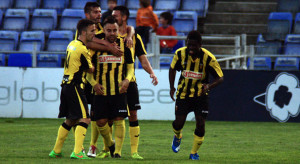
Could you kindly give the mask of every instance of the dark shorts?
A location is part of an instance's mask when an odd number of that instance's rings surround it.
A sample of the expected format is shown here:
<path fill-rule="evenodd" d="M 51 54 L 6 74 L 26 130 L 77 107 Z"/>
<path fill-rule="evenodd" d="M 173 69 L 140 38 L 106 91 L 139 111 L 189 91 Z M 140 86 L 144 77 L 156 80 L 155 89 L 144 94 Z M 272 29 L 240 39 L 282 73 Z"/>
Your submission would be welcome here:
<path fill-rule="evenodd" d="M 209 111 L 208 104 L 208 96 L 205 95 L 205 96 L 189 98 L 185 99 L 177 99 L 176 102 L 175 111 L 175 115 L 186 115 L 191 112 L 194 111 L 195 115 L 200 115 L 205 119 L 206 119 Z"/>
<path fill-rule="evenodd" d="M 130 111 L 133 110 L 137 110 L 141 109 L 141 107 L 139 99 L 139 94 L 137 86 L 137 83 L 135 82 L 130 82 L 129 86 L 127 90 L 127 98 L 128 106 Z"/>
<path fill-rule="evenodd" d="M 85 95 L 83 89 L 78 86 L 77 86 L 70 84 L 63 84 L 62 87 L 60 98 L 61 102 L 60 101 L 59 114 L 58 116 L 59 118 L 66 117 L 67 119 L 78 120 L 76 119 L 87 118 L 91 117 L 89 116 L 87 100 Z"/>
<path fill-rule="evenodd" d="M 86 83 L 84 88 L 84 92 L 86 96 L 88 104 L 92 104 L 93 98 L 93 94 L 92 93 L 93 87 L 89 84 L 91 83 Z"/>
<path fill-rule="evenodd" d="M 125 118 L 128 117 L 127 102 L 126 94 L 118 94 L 120 95 L 107 96 L 95 95 L 94 98 L 94 119 L 96 120 L 103 119 L 107 119 L 111 120 L 117 117 L 121 117 Z"/>

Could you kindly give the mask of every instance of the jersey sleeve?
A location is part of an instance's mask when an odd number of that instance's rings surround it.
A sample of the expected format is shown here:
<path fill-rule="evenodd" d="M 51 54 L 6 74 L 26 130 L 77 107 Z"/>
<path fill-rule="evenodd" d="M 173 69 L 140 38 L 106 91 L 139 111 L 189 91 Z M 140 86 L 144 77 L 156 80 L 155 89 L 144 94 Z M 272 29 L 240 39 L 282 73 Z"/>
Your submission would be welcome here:
<path fill-rule="evenodd" d="M 83 68 L 88 69 L 93 67 L 91 60 L 91 56 L 89 51 L 87 49 L 83 51 L 81 56 L 81 60 L 80 58 Z"/>
<path fill-rule="evenodd" d="M 144 46 L 143 42 L 140 35 L 138 34 L 136 34 L 136 38 L 135 53 L 137 57 L 138 57 L 142 55 L 147 55 L 147 53 Z"/>
<path fill-rule="evenodd" d="M 129 48 L 125 47 L 124 48 L 124 55 L 125 61 L 127 64 L 134 63 L 133 54 L 133 53 Z"/>
<path fill-rule="evenodd" d="M 177 70 L 178 71 L 182 70 L 181 61 L 180 54 L 181 56 L 181 54 L 179 50 L 177 51 L 176 52 L 173 58 L 172 62 L 170 66 L 171 68 Z"/>
<path fill-rule="evenodd" d="M 211 74 L 212 74 L 214 78 L 219 77 L 223 77 L 223 73 L 219 64 L 214 56 L 212 56 L 212 58 L 210 62 L 209 63 L 209 69 L 208 69 Z"/>

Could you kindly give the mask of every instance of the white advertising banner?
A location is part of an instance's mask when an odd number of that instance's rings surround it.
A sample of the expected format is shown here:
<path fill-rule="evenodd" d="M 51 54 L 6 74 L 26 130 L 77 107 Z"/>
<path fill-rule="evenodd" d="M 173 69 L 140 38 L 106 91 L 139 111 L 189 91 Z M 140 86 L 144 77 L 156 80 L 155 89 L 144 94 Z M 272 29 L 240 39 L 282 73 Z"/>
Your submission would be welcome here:
<path fill-rule="evenodd" d="M 57 118 L 59 110 L 60 98 L 60 93 L 61 89 L 60 85 L 63 74 L 63 68 L 28 68 L 24 70 L 21 68 L 1 67 L 0 76 L 0 117 L 13 117 L 36 118 Z M 173 120 L 175 117 L 174 111 L 175 107 L 175 102 L 173 102 L 169 95 L 169 89 L 168 70 L 155 70 L 155 73 L 158 78 L 159 82 L 157 86 L 153 86 L 151 83 L 152 80 L 146 72 L 142 69 L 138 69 L 136 72 L 137 82 L 139 91 L 140 101 L 142 109 L 138 111 L 138 118 L 141 120 Z M 191 120 L 194 118 L 193 114 L 189 114 L 187 120 Z M 177 74 L 175 85 L 176 88 L 179 74 Z"/>
<path fill-rule="evenodd" d="M 23 118 L 57 118 L 59 110 L 60 98 L 61 87 L 60 86 L 62 80 L 63 74 L 63 68 L 29 68 L 25 71 L 24 76 L 23 101 Z"/>
<path fill-rule="evenodd" d="M 21 117 L 22 111 L 22 97 L 21 93 L 23 86 L 23 70 L 22 68 L 10 67 L 0 67 L 0 117 Z"/>

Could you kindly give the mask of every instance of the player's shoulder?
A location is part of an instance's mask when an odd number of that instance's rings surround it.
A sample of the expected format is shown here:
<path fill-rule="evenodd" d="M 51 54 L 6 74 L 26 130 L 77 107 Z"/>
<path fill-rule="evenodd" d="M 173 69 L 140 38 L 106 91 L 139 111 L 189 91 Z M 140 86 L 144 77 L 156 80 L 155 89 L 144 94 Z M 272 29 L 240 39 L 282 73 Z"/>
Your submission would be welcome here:
<path fill-rule="evenodd" d="M 72 40 L 68 46 L 68 50 L 77 51 L 79 53 L 89 52 L 88 51 L 88 50 L 85 44 L 80 40 L 73 40 L 73 42 Z"/>
<path fill-rule="evenodd" d="M 184 52 L 185 52 L 187 48 L 186 46 L 184 47 L 182 47 L 176 50 L 175 53 L 175 54 L 179 55 L 180 53 L 181 55 L 185 53 L 181 53 Z"/>
<path fill-rule="evenodd" d="M 216 59 L 214 55 L 208 50 L 202 47 L 201 48 L 204 53 L 205 54 L 212 58 L 212 59 Z"/>

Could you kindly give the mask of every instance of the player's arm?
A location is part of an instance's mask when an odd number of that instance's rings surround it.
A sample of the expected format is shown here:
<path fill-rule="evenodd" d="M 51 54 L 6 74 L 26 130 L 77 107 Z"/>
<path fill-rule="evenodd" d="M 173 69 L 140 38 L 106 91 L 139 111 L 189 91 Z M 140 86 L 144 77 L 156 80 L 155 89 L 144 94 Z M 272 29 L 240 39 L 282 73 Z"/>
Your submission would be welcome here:
<path fill-rule="evenodd" d="M 155 87 L 158 83 L 158 80 L 154 73 L 154 72 L 150 64 L 150 63 L 147 58 L 146 55 L 140 55 L 142 56 L 138 56 L 139 61 L 140 61 L 143 68 L 150 76 L 151 79 L 152 77 L 152 83 Z"/>
<path fill-rule="evenodd" d="M 170 96 L 173 101 L 175 101 L 174 96 L 174 94 L 176 90 L 174 86 L 174 83 L 176 75 L 176 70 L 179 71 L 181 71 L 182 70 L 181 61 L 180 61 L 177 53 L 179 52 L 177 51 L 176 51 L 169 69 L 169 76 L 170 92 Z"/>
<path fill-rule="evenodd" d="M 80 58 L 81 63 L 85 71 L 86 69 L 88 73 L 93 73 L 95 69 L 91 61 L 91 57 L 89 52 L 86 48 L 83 52 L 82 50 L 82 54 Z"/>
<path fill-rule="evenodd" d="M 104 93 L 104 87 L 98 83 L 97 82 L 94 78 L 93 75 L 93 73 L 88 73 L 86 77 L 87 81 L 90 83 L 94 90 L 98 95 L 103 95 Z"/>
<path fill-rule="evenodd" d="M 130 48 L 134 47 L 133 46 L 133 39 L 132 39 L 135 33 L 134 27 L 132 26 L 127 26 L 126 31 L 127 31 L 127 35 L 124 40 L 124 42 L 125 42 L 127 47 Z"/>
<path fill-rule="evenodd" d="M 215 57 L 214 56 L 210 62 L 209 61 L 208 69 L 208 73 L 210 73 L 214 78 L 213 82 L 212 83 L 204 84 L 202 86 L 202 93 L 200 94 L 204 94 L 208 92 L 212 89 L 216 87 L 224 81 L 224 76 L 220 66 Z"/>
<path fill-rule="evenodd" d="M 96 51 L 107 51 L 112 53 L 113 55 L 118 56 L 122 56 L 123 52 L 119 49 L 121 48 L 116 45 L 117 44 L 112 44 L 105 40 L 100 39 L 96 37 L 94 37 L 92 42 L 88 42 L 87 45 L 88 48 Z"/>

